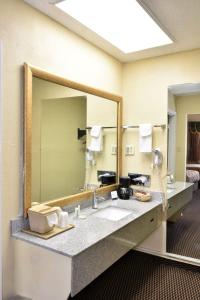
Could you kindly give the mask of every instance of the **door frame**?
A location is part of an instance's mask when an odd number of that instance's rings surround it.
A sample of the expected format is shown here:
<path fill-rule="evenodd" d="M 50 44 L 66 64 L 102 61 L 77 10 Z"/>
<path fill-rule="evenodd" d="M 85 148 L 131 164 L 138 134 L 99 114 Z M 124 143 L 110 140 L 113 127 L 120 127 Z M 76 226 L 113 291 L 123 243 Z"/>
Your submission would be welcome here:
<path fill-rule="evenodd" d="M 172 110 L 168 109 L 168 118 L 169 116 L 168 125 L 168 152 L 167 154 L 168 160 L 167 164 L 168 172 L 172 172 L 175 176 L 176 168 L 176 112 Z M 169 167 L 171 165 L 173 166 L 170 170 Z"/>

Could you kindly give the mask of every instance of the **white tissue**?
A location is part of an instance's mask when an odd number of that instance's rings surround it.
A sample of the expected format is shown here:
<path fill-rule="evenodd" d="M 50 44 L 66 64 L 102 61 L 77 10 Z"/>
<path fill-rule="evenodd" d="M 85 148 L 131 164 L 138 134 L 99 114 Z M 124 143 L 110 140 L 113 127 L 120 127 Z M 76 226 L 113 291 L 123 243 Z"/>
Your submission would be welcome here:
<path fill-rule="evenodd" d="M 56 213 L 53 213 L 47 216 L 47 220 L 49 227 L 53 227 L 53 226 L 58 224 L 58 217 Z"/>

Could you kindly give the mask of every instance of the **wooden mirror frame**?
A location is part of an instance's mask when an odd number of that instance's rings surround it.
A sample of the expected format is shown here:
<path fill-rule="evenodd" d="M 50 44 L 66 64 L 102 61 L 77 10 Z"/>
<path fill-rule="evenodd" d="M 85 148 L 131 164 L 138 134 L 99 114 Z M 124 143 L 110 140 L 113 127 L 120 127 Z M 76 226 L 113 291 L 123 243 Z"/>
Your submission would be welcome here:
<path fill-rule="evenodd" d="M 122 97 L 108 92 L 84 85 L 47 72 L 38 68 L 32 66 L 25 63 L 24 66 L 24 216 L 27 217 L 27 212 L 31 205 L 31 196 L 32 166 L 32 83 L 33 77 L 35 77 L 57 84 L 73 89 L 77 90 L 103 98 L 113 101 L 117 103 L 117 169 L 117 179 L 121 175 L 122 157 Z M 61 198 L 44 202 L 46 204 L 53 206 L 64 206 L 74 202 L 89 198 L 93 195 L 91 191 L 84 191 L 86 192 L 79 193 Z M 108 186 L 97 189 L 97 192 L 104 193 L 116 189 L 116 184 Z"/>

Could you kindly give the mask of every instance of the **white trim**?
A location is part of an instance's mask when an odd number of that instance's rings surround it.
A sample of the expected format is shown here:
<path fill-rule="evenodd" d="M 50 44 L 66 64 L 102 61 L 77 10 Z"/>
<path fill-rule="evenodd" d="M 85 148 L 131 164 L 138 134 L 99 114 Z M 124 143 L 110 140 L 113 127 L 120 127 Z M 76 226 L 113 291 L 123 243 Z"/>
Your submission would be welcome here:
<path fill-rule="evenodd" d="M 0 300 L 2 299 L 2 269 L 3 271 L 2 264 L 2 252 L 3 235 L 2 224 L 3 224 L 2 220 L 3 216 L 2 212 L 3 206 L 2 194 L 3 182 L 3 178 L 2 161 L 3 163 L 2 154 L 2 134 L 3 130 L 2 128 L 3 126 L 2 121 L 2 117 L 3 111 L 2 113 L 3 106 L 2 87 L 3 89 L 2 80 L 2 42 L 0 39 Z"/>
<path fill-rule="evenodd" d="M 187 130 L 188 124 L 188 115 L 186 112 L 185 119 L 185 154 L 184 169 L 184 179 L 186 182 L 186 175 L 187 159 L 187 146 L 188 134 Z"/>
<path fill-rule="evenodd" d="M 162 253 L 157 251 L 144 249 L 143 248 L 141 249 L 132 249 L 134 250 L 145 253 L 160 257 L 171 260 L 176 261 L 183 263 L 189 264 L 197 266 L 200 266 L 200 260 L 198 259 L 193 258 L 179 255 L 177 254 L 173 254 L 168 252 Z"/>
<path fill-rule="evenodd" d="M 171 116 L 175 116 L 176 115 L 176 111 L 172 110 L 168 108 L 168 115 Z"/>
<path fill-rule="evenodd" d="M 167 164 L 167 171 L 172 173 L 175 174 L 176 168 L 176 112 L 169 109 L 168 112 L 169 119 L 168 124 L 168 150 L 167 157 L 168 155 Z"/>
<path fill-rule="evenodd" d="M 163 254 L 163 257 L 169 258 L 169 259 L 185 263 L 197 266 L 200 266 L 200 259 L 197 259 L 193 258 L 180 255 L 166 252 L 164 256 Z"/>

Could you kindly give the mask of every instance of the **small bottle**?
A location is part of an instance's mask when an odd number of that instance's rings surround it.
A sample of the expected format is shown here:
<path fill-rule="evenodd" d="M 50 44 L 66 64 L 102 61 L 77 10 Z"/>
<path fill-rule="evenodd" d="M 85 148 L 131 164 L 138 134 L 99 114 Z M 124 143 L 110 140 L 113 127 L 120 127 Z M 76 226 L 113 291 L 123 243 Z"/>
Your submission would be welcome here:
<path fill-rule="evenodd" d="M 75 207 L 74 217 L 77 218 L 78 218 L 78 207 Z"/>
<path fill-rule="evenodd" d="M 78 205 L 77 210 L 78 218 L 80 215 L 80 205 Z"/>

